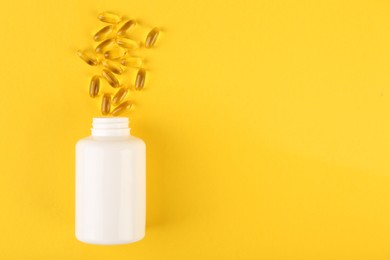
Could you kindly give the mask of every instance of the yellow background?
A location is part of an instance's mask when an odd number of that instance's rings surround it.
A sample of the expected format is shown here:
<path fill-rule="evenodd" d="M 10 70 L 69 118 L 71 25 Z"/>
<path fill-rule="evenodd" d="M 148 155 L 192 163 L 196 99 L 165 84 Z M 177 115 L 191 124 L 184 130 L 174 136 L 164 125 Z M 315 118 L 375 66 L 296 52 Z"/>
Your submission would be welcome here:
<path fill-rule="evenodd" d="M 26 1 L 3 1 L 0 6 L 1 49 L 0 138 L 0 259 L 329 259 L 390 259 L 390 1 L 181 1 L 177 0 L 149 1 L 114 0 L 110 1 Z M 92 46 L 91 35 L 102 26 L 96 19 L 97 12 L 108 10 L 139 19 L 144 29 L 159 25 L 163 31 L 156 48 L 145 52 L 149 74 L 146 91 L 131 94 L 136 104 L 130 115 L 133 134 L 144 139 L 147 145 L 147 234 L 143 241 L 130 245 L 105 247 L 82 244 L 74 237 L 74 146 L 77 140 L 88 135 L 92 117 L 98 115 L 98 104 L 88 97 L 89 78 L 95 71 L 74 55 L 77 49 Z"/>

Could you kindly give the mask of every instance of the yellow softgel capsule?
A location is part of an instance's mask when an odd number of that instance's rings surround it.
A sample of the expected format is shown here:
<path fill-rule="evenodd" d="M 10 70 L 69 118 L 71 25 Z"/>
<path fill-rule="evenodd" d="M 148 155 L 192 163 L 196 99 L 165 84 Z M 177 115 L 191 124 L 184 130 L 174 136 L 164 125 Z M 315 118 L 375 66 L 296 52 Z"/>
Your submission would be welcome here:
<path fill-rule="evenodd" d="M 132 105 L 131 101 L 126 101 L 122 103 L 118 106 L 112 111 L 112 115 L 116 116 L 122 114 L 127 111 L 132 107 Z"/>
<path fill-rule="evenodd" d="M 125 50 L 119 47 L 116 47 L 109 50 L 104 53 L 104 57 L 107 59 L 109 59 L 113 60 L 122 58 L 128 53 Z"/>
<path fill-rule="evenodd" d="M 96 66 L 99 62 L 99 61 L 95 55 L 88 51 L 84 51 L 78 50 L 77 52 L 78 56 L 88 64 L 92 66 Z"/>
<path fill-rule="evenodd" d="M 119 82 L 118 80 L 113 73 L 106 69 L 103 69 L 102 71 L 102 75 L 112 87 L 117 88 L 119 86 Z"/>
<path fill-rule="evenodd" d="M 123 37 L 120 37 L 116 39 L 116 42 L 120 47 L 128 49 L 135 49 L 139 47 L 139 44 L 135 41 L 131 39 Z"/>
<path fill-rule="evenodd" d="M 110 94 L 107 93 L 103 95 L 102 100 L 101 111 L 103 115 L 108 115 L 110 113 L 111 105 L 111 98 Z"/>
<path fill-rule="evenodd" d="M 120 62 L 123 65 L 129 67 L 135 67 L 137 68 L 141 67 L 142 63 L 142 59 L 138 57 L 130 56 L 131 57 L 126 57 L 121 59 Z"/>
<path fill-rule="evenodd" d="M 98 15 L 98 19 L 103 22 L 112 24 L 116 24 L 120 22 L 121 21 L 121 17 L 117 14 L 110 12 L 104 12 L 99 14 Z"/>
<path fill-rule="evenodd" d="M 135 88 L 136 90 L 140 90 L 143 89 L 145 81 L 146 76 L 146 72 L 145 69 L 141 68 L 140 68 L 137 74 L 135 82 Z"/>
<path fill-rule="evenodd" d="M 145 46 L 146 48 L 150 48 L 153 47 L 158 37 L 159 33 L 159 29 L 156 27 L 152 29 L 148 34 L 145 41 Z"/>
<path fill-rule="evenodd" d="M 112 25 L 109 25 L 104 27 L 96 33 L 95 34 L 93 38 L 96 41 L 101 41 L 105 40 L 111 36 L 113 32 L 114 28 Z"/>
<path fill-rule="evenodd" d="M 118 36 L 124 36 L 128 34 L 128 33 L 134 29 L 137 24 L 135 18 L 124 23 L 120 28 L 117 33 Z"/>
<path fill-rule="evenodd" d="M 116 74 L 121 74 L 125 71 L 124 70 L 119 63 L 112 61 L 108 60 L 104 60 L 103 62 L 102 60 L 102 65 L 108 69 L 112 72 Z"/>
<path fill-rule="evenodd" d="M 92 98 L 96 97 L 99 94 L 100 82 L 99 76 L 96 76 L 96 75 L 92 77 L 90 84 L 90 88 L 89 93 Z"/>
<path fill-rule="evenodd" d="M 125 87 L 121 87 L 114 96 L 112 100 L 112 103 L 116 105 L 117 104 L 118 104 L 123 101 L 126 96 L 128 93 L 129 89 Z"/>
<path fill-rule="evenodd" d="M 95 52 L 98 53 L 104 53 L 109 46 L 113 43 L 114 43 L 114 39 L 108 39 L 103 41 L 95 48 Z"/>

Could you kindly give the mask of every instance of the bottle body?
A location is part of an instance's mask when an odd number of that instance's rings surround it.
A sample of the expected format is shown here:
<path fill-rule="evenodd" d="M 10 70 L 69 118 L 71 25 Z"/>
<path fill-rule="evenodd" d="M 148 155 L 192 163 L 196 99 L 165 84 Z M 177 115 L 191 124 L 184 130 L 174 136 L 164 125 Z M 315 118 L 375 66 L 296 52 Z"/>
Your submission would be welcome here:
<path fill-rule="evenodd" d="M 145 145 L 142 140 L 131 136 L 122 130 L 122 134 L 111 134 L 119 132 L 107 130 L 113 128 L 117 129 L 118 123 L 109 125 L 119 118 L 101 118 L 100 121 L 109 122 L 102 125 L 106 127 L 98 134 L 80 140 L 76 146 L 76 236 L 79 241 L 94 244 L 124 244 L 134 242 L 143 238 L 145 233 L 146 198 L 146 172 Z"/>

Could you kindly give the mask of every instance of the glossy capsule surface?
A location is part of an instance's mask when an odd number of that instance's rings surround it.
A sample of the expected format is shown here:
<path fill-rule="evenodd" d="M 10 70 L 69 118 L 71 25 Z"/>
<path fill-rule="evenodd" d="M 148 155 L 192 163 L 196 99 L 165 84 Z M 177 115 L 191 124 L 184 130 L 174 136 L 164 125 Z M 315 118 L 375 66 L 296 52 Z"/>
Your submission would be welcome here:
<path fill-rule="evenodd" d="M 132 105 L 131 101 L 126 101 L 124 102 L 119 105 L 112 111 L 112 115 L 116 116 L 124 113 L 129 110 L 132 106 Z"/>
<path fill-rule="evenodd" d="M 108 115 L 110 113 L 111 105 L 111 98 L 110 94 L 106 93 L 107 94 L 104 94 L 102 98 L 101 111 L 103 115 Z"/>
<path fill-rule="evenodd" d="M 121 59 L 120 62 L 123 65 L 129 67 L 134 67 L 139 68 L 142 64 L 142 59 L 138 57 L 130 56 L 131 57 L 126 57 Z"/>
<path fill-rule="evenodd" d="M 119 86 L 119 82 L 118 80 L 113 73 L 106 69 L 103 69 L 102 71 L 102 75 L 107 81 L 111 86 L 115 88 Z"/>
<path fill-rule="evenodd" d="M 99 76 L 95 76 L 97 75 L 93 76 L 91 80 L 90 85 L 89 93 L 92 98 L 96 97 L 99 93 L 100 85 L 100 80 Z"/>
<path fill-rule="evenodd" d="M 116 62 L 108 60 L 104 60 L 103 62 L 102 60 L 102 65 L 106 68 L 112 72 L 116 74 L 121 74 L 125 71 L 124 70 L 120 64 Z"/>
<path fill-rule="evenodd" d="M 122 102 L 128 93 L 129 89 L 125 87 L 121 87 L 114 96 L 112 100 L 112 103 L 116 105 Z"/>
<path fill-rule="evenodd" d="M 124 37 L 120 37 L 116 39 L 116 42 L 120 47 L 128 49 L 135 49 L 139 46 L 137 42 L 131 39 Z"/>
<path fill-rule="evenodd" d="M 96 33 L 95 34 L 93 38 L 96 41 L 101 41 L 105 40 L 111 36 L 113 32 L 113 26 L 111 25 L 109 25 L 104 27 Z"/>
<path fill-rule="evenodd" d="M 92 66 L 96 66 L 99 62 L 96 56 L 91 53 L 87 51 L 83 51 L 79 50 L 80 51 L 77 51 L 78 56 L 88 64 Z"/>
<path fill-rule="evenodd" d="M 118 36 L 124 36 L 126 35 L 134 29 L 137 24 L 136 20 L 132 19 L 124 23 L 120 28 L 117 33 Z"/>
<path fill-rule="evenodd" d="M 107 59 L 109 59 L 113 60 L 122 58 L 128 53 L 123 49 L 121 48 L 116 46 L 116 47 L 109 50 L 104 53 L 104 57 Z"/>
<path fill-rule="evenodd" d="M 95 52 L 98 53 L 104 53 L 111 44 L 114 43 L 114 39 L 107 39 L 103 41 L 95 48 Z"/>
<path fill-rule="evenodd" d="M 153 28 L 148 34 L 145 41 L 145 46 L 146 48 L 150 48 L 153 47 L 158 37 L 159 33 L 159 29 L 157 28 Z"/>
<path fill-rule="evenodd" d="M 140 90 L 143 89 L 145 81 L 146 76 L 146 72 L 145 69 L 141 68 L 140 68 L 137 74 L 135 82 L 135 88 L 136 90 Z"/>
<path fill-rule="evenodd" d="M 121 17 L 117 14 L 110 12 L 104 12 L 99 14 L 98 15 L 98 19 L 103 22 L 112 24 L 116 24 L 120 22 L 121 21 Z"/>

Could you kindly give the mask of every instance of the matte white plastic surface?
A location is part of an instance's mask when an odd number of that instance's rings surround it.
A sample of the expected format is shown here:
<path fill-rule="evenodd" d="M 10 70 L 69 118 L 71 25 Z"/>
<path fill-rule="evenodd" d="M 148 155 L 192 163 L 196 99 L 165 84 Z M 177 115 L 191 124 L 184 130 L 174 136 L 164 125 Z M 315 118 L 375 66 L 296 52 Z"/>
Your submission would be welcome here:
<path fill-rule="evenodd" d="M 94 122 L 94 129 L 98 127 L 97 135 L 90 136 L 79 141 L 76 146 L 76 236 L 78 240 L 88 243 L 105 245 L 130 243 L 142 239 L 145 234 L 146 193 L 145 189 L 146 175 L 145 143 L 140 139 L 133 137 L 123 128 L 123 124 L 118 124 L 118 118 L 96 118 Z"/>

